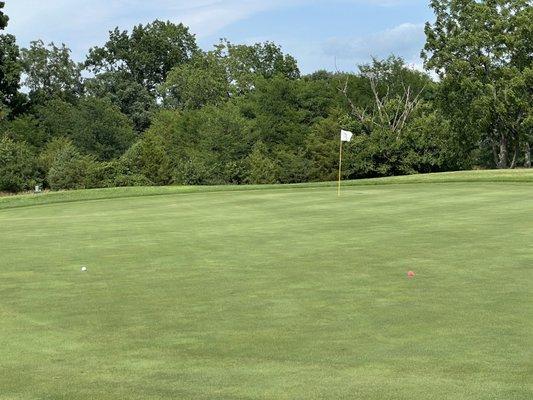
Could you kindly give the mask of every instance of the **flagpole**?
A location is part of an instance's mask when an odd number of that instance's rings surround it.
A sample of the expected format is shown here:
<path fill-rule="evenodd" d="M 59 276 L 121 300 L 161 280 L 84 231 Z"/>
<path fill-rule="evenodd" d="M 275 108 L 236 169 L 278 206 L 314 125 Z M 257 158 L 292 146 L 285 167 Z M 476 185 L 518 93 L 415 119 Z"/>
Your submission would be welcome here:
<path fill-rule="evenodd" d="M 341 184 L 342 164 L 342 134 L 340 139 L 339 154 L 339 162 L 338 181 L 338 188 L 337 193 L 338 191 L 338 197 L 342 196 L 341 195 Z"/>

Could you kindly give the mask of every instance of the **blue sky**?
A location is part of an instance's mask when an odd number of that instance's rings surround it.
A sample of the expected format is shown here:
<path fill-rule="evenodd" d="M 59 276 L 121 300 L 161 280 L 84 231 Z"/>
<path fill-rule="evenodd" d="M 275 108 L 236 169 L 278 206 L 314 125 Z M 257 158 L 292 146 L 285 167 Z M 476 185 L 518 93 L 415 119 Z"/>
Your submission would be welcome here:
<path fill-rule="evenodd" d="M 269 40 L 280 44 L 283 49 L 296 57 L 303 72 L 308 73 L 320 69 L 335 70 L 335 64 L 339 70 L 354 71 L 357 65 L 368 61 L 371 56 L 384 57 L 392 53 L 402 56 L 415 67 L 420 67 L 419 53 L 424 41 L 423 26 L 425 22 L 432 19 L 432 13 L 428 6 L 429 0 L 262 0 L 150 0 L 6 0 L 6 12 L 11 19 L 8 31 L 16 35 L 20 45 L 25 46 L 31 41 L 39 38 L 47 42 L 65 43 L 72 49 L 74 58 L 80 62 L 90 47 L 103 44 L 109 30 L 117 26 L 125 30 L 136 24 L 149 22 L 157 18 L 187 24 L 196 35 L 200 46 L 207 50 L 222 37 L 226 38 L 235 43 L 250 43 Z"/>

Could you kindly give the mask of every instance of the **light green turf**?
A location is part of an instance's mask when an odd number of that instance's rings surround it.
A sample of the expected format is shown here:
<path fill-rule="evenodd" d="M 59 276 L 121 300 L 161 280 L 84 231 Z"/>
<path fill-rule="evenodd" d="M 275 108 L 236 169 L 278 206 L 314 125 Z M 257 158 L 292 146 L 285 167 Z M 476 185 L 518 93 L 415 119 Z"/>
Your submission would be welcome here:
<path fill-rule="evenodd" d="M 0 378 L 0 399 L 243 399 L 276 399 L 529 400 L 533 398 L 533 173 L 482 172 L 348 183 L 340 200 L 331 184 L 254 188 L 152 188 L 75 192 L 5 198 L 0 200 Z M 410 282 L 404 274 L 413 269 L 418 275 Z"/>

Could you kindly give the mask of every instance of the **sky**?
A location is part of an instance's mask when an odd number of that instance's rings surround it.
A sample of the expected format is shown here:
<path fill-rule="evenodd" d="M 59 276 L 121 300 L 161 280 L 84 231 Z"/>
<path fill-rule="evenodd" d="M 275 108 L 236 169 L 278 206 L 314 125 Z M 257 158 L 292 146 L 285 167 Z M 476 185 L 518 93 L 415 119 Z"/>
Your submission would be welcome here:
<path fill-rule="evenodd" d="M 296 58 L 303 73 L 309 73 L 322 69 L 330 70 L 355 71 L 358 65 L 368 62 L 372 56 L 382 58 L 392 54 L 402 56 L 412 67 L 421 68 L 419 54 L 425 39 L 423 30 L 425 22 L 432 20 L 433 14 L 428 5 L 429 0 L 205 0 L 190 1 L 185 0 L 6 0 L 5 12 L 11 17 L 7 32 L 16 35 L 19 44 L 25 48 L 32 40 L 41 39 L 46 42 L 64 43 L 72 50 L 74 60 L 82 61 L 90 47 L 104 44 L 110 30 L 116 27 L 129 30 L 134 25 L 160 19 L 188 25 L 203 49 L 208 50 L 223 37 L 234 43 L 275 42 Z"/>

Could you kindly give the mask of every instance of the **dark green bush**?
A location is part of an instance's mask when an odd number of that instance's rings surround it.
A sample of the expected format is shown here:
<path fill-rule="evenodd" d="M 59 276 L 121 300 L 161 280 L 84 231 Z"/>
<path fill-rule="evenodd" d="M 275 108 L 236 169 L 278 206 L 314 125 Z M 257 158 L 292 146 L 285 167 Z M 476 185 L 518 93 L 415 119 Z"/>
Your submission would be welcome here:
<path fill-rule="evenodd" d="M 82 155 L 73 145 L 67 145 L 59 151 L 48 173 L 47 178 L 49 184 L 52 190 L 71 189 L 84 189 L 96 186 L 94 179 L 94 172 L 97 167 L 96 161 L 94 157 L 86 155 Z"/>
<path fill-rule="evenodd" d="M 32 189 L 36 183 L 37 175 L 37 167 L 34 155 L 27 144 L 23 142 L 18 142 L 3 136 L 0 140 L 0 191 L 6 191 L 15 192 Z"/>

